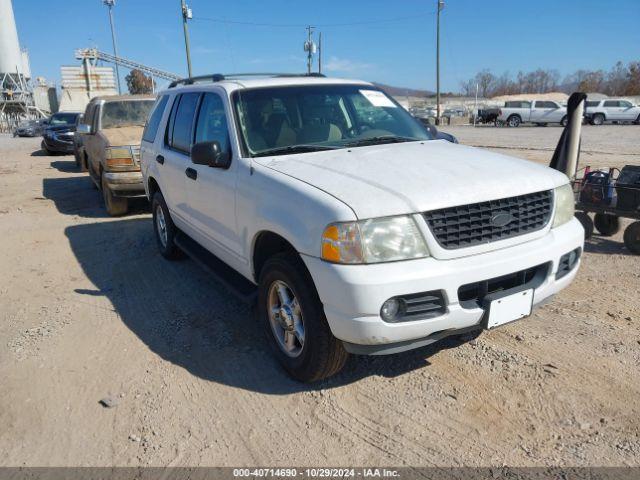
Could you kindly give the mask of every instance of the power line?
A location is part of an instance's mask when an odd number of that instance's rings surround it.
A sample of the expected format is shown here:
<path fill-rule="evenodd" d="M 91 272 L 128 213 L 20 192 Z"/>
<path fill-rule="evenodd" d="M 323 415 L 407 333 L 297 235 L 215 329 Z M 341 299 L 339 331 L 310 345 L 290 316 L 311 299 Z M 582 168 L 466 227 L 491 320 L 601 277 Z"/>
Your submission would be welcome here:
<path fill-rule="evenodd" d="M 325 24 L 319 23 L 314 23 L 314 26 L 323 28 L 342 27 L 388 23 L 405 21 L 417 18 L 422 18 L 428 16 L 433 16 L 436 12 L 433 11 L 429 12 L 423 12 L 408 16 L 372 20 L 368 20 L 338 23 L 329 23 Z M 306 28 L 307 24 L 296 24 L 274 23 L 256 22 L 233 20 L 198 16 L 193 18 L 193 20 L 200 21 L 207 21 L 217 23 L 250 26 L 257 26 L 281 28 Z"/>

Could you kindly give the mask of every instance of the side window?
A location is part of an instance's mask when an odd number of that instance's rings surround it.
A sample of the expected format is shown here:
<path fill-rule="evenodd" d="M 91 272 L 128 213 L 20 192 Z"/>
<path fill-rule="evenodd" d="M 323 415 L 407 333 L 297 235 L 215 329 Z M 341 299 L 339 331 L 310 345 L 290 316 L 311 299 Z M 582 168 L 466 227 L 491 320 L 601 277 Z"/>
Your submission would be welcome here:
<path fill-rule="evenodd" d="M 92 114 L 92 118 L 90 120 L 93 133 L 98 131 L 99 123 L 99 118 L 101 110 L 101 106 L 100 104 L 96 104 L 93 110 Z"/>
<path fill-rule="evenodd" d="M 536 101 L 534 106 L 536 107 L 534 108 L 546 108 L 544 104 L 546 103 L 542 101 Z"/>
<path fill-rule="evenodd" d="M 216 141 L 219 142 L 222 152 L 226 152 L 230 151 L 230 146 L 227 119 L 222 99 L 217 94 L 211 93 L 206 93 L 203 97 L 200 108 L 197 121 L 195 135 L 195 143 Z"/>
<path fill-rule="evenodd" d="M 605 107 L 618 107 L 619 103 L 618 101 L 605 101 L 603 105 Z"/>
<path fill-rule="evenodd" d="M 83 122 L 89 124 L 91 123 L 91 119 L 93 111 L 93 104 L 89 103 L 86 108 L 84 113 Z"/>
<path fill-rule="evenodd" d="M 619 104 L 619 106 L 624 108 L 628 108 L 632 107 L 632 104 L 630 102 L 626 101 L 620 101 Z"/>
<path fill-rule="evenodd" d="M 193 136 L 193 125 L 197 105 L 200 93 L 186 93 L 177 98 L 172 109 L 172 117 L 170 122 L 166 140 L 168 145 L 173 148 L 189 154 L 191 148 Z"/>
<path fill-rule="evenodd" d="M 587 101 L 586 103 L 586 107 L 588 108 L 593 107 L 597 107 L 599 105 L 599 101 Z"/>
<path fill-rule="evenodd" d="M 144 132 L 142 138 L 145 141 L 152 143 L 154 142 L 160 122 L 166 106 L 168 99 L 168 95 L 164 95 L 158 99 L 145 127 Z"/>

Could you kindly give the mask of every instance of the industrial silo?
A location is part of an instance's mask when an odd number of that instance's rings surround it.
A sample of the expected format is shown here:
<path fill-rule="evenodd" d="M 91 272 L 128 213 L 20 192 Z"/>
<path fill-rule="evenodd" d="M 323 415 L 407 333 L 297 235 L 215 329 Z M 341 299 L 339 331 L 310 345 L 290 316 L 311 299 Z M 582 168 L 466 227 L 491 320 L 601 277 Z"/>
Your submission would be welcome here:
<path fill-rule="evenodd" d="M 0 130 L 8 130 L 23 118 L 39 114 L 34 108 L 32 91 L 28 81 L 31 75 L 27 53 L 22 51 L 20 47 L 13 9 L 11 0 L 0 0 Z"/>

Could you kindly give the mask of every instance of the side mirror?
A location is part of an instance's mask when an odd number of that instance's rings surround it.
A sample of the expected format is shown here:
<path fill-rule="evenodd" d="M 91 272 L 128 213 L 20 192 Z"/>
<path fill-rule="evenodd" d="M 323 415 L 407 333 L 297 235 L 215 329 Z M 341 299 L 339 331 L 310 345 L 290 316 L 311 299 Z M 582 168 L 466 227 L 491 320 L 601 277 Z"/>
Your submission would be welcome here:
<path fill-rule="evenodd" d="M 209 142 L 202 142 L 194 144 L 191 150 L 191 159 L 194 164 L 202 165 L 206 165 L 210 167 L 225 169 L 229 167 L 231 162 L 231 156 L 229 152 L 222 152 L 219 142 L 215 141 Z"/>
<path fill-rule="evenodd" d="M 424 124 L 425 128 L 429 131 L 433 138 L 433 139 L 437 139 L 438 134 L 438 130 L 436 126 L 431 124 Z"/>
<path fill-rule="evenodd" d="M 77 133 L 84 134 L 91 134 L 91 129 L 90 125 L 82 123 L 78 125 L 76 129 Z"/>

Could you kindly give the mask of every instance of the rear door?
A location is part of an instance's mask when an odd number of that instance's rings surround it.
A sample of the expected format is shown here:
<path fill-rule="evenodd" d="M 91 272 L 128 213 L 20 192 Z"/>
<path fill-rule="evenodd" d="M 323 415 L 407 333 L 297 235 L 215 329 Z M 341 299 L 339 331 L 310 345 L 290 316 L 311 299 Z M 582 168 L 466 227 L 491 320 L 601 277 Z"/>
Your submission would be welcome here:
<path fill-rule="evenodd" d="M 235 200 L 238 162 L 233 160 L 227 169 L 216 168 L 191 163 L 189 167 L 196 172 L 186 180 L 187 185 L 188 213 L 191 226 L 197 230 L 197 239 L 212 251 L 224 258 L 242 256 L 241 243 L 237 232 Z M 211 90 L 203 94 L 199 107 L 194 132 L 194 143 L 217 141 L 222 151 L 232 155 L 228 121 L 228 107 L 222 95 Z"/>
<path fill-rule="evenodd" d="M 200 96 L 200 92 L 187 92 L 174 97 L 171 112 L 165 129 L 163 147 L 163 163 L 161 167 L 162 188 L 164 196 L 175 223 L 182 228 L 188 228 L 188 201 L 186 189 L 192 185 L 187 185 L 187 169 L 191 167 L 190 154 L 192 143 L 195 115 Z"/>
<path fill-rule="evenodd" d="M 624 120 L 621 110 L 619 101 L 609 100 L 603 101 L 603 106 L 605 111 L 606 119 L 609 120 Z"/>

